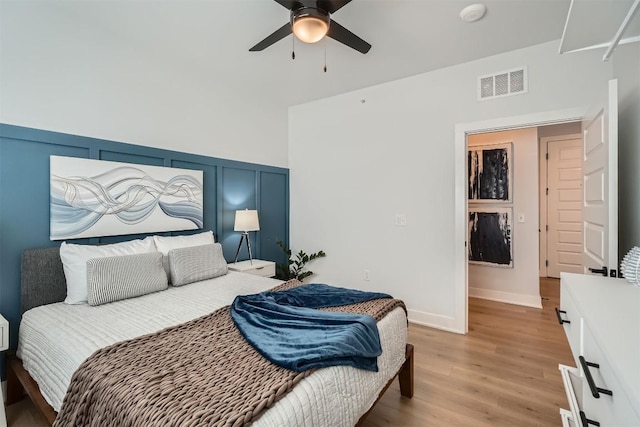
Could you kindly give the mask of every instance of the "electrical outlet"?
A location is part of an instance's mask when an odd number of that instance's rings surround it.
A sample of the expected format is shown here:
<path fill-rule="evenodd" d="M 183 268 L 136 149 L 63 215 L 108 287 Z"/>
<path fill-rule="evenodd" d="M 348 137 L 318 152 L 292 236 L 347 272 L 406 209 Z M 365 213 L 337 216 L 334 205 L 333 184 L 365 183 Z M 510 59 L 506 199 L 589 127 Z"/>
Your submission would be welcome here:
<path fill-rule="evenodd" d="M 365 281 L 370 281 L 370 271 L 367 269 L 364 270 L 363 279 Z"/>
<path fill-rule="evenodd" d="M 395 225 L 398 226 L 405 226 L 407 225 L 407 221 L 406 216 L 405 214 L 396 214 L 395 217 Z"/>

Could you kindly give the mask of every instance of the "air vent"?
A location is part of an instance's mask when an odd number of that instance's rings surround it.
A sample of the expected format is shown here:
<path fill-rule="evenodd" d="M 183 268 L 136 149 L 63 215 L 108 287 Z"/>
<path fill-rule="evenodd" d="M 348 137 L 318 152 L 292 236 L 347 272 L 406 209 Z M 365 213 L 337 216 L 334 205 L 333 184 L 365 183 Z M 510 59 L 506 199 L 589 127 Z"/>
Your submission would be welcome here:
<path fill-rule="evenodd" d="M 528 91 L 527 78 L 527 71 L 526 67 L 521 67 L 516 69 L 499 72 L 491 75 L 481 76 L 478 79 L 478 100 L 484 100 L 497 98 L 525 93 Z"/>

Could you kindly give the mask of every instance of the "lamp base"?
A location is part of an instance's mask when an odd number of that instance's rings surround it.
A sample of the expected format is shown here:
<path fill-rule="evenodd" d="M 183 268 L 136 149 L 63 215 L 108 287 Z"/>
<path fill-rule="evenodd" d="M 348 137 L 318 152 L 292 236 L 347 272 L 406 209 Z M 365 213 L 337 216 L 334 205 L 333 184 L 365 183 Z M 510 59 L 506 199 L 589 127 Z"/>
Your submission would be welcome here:
<path fill-rule="evenodd" d="M 247 246 L 249 255 L 250 265 L 252 265 L 252 255 L 251 246 L 250 244 L 248 232 L 244 232 L 241 234 L 241 238 L 236 252 L 234 263 L 237 263 L 237 261 L 241 248 L 243 241 L 245 241 Z"/>

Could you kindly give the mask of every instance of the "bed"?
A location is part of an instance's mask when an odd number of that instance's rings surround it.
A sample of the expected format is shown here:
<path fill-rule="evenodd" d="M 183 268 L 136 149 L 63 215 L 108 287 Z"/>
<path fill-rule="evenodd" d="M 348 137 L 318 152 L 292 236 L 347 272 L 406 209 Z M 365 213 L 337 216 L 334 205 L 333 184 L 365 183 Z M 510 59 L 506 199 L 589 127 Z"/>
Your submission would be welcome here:
<path fill-rule="evenodd" d="M 201 281 L 139 297 L 97 306 L 63 304 L 66 293 L 65 278 L 58 248 L 25 250 L 22 266 L 22 317 L 17 354 L 8 355 L 7 400 L 9 404 L 21 399 L 25 391 L 49 423 L 54 422 L 74 372 L 94 351 L 116 343 L 186 322 L 231 304 L 236 295 L 256 293 L 271 289 L 283 282 L 272 279 L 232 272 L 223 276 Z M 369 372 L 346 366 L 338 366 L 320 369 L 297 377 L 291 391 L 275 398 L 250 422 L 256 426 L 349 426 L 359 424 L 395 378 L 399 376 L 402 396 L 411 397 L 413 393 L 413 347 L 406 343 L 407 330 L 406 315 L 402 308 L 396 308 L 377 322 L 383 353 L 378 359 L 379 372 Z"/>

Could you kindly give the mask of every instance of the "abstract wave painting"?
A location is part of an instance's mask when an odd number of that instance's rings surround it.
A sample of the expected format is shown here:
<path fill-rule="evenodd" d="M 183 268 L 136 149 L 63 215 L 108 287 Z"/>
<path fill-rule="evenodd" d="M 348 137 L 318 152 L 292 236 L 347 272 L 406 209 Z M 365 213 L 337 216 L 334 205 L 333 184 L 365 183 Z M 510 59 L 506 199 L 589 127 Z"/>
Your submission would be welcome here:
<path fill-rule="evenodd" d="M 203 228 L 203 171 L 141 165 L 70 157 L 50 156 L 50 239 L 54 240 L 197 229 Z"/>

